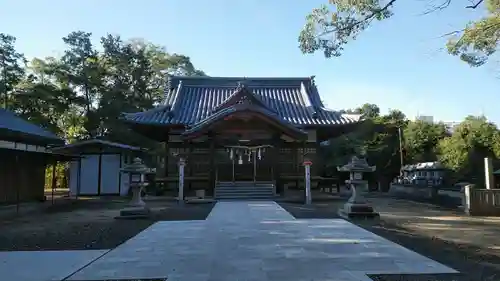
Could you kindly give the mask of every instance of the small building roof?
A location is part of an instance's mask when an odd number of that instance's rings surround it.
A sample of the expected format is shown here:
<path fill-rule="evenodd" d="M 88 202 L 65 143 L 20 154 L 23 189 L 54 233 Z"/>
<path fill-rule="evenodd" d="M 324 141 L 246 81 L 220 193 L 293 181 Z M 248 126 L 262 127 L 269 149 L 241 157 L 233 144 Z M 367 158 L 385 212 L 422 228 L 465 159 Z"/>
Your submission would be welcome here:
<path fill-rule="evenodd" d="M 316 126 L 326 126 L 350 124 L 360 122 L 360 115 L 343 114 L 336 111 L 325 108 L 322 102 L 313 77 L 291 78 L 258 78 L 236 77 L 207 77 L 203 76 L 185 77 L 169 77 L 165 92 L 165 99 L 159 107 L 147 111 L 135 113 L 123 113 L 123 120 L 137 124 L 162 125 L 178 125 L 191 126 L 209 117 L 232 98 L 241 88 L 242 83 L 247 90 L 253 94 L 260 103 L 268 110 L 277 114 L 278 118 L 298 127 Z"/>
<path fill-rule="evenodd" d="M 76 154 L 89 151 L 89 149 L 94 148 L 98 148 L 98 150 L 92 150 L 97 153 L 103 151 L 101 152 L 114 151 L 138 151 L 136 152 L 144 151 L 144 149 L 137 147 L 119 143 L 109 141 L 100 139 L 89 139 L 91 140 L 86 140 L 70 144 L 64 146 L 56 147 L 52 148 L 51 151 L 56 152 L 63 153 Z"/>
<path fill-rule="evenodd" d="M 407 165 L 403 166 L 402 170 L 406 171 L 425 170 L 444 170 L 445 168 L 441 163 L 436 161 L 437 162 L 425 162 Z"/>
<path fill-rule="evenodd" d="M 0 140 L 16 141 L 36 144 L 53 145 L 59 145 L 64 144 L 64 140 L 52 133 L 23 119 L 12 112 L 5 109 L 0 108 Z"/>

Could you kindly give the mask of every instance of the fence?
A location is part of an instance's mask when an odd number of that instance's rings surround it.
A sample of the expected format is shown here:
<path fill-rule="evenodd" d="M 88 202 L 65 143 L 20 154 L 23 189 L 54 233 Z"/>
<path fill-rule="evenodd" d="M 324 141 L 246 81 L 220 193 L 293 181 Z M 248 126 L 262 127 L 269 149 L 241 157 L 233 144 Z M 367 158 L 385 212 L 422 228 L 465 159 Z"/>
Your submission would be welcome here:
<path fill-rule="evenodd" d="M 395 197 L 405 199 L 409 199 L 414 201 L 423 202 L 439 205 L 444 207 L 453 208 L 458 208 L 462 203 L 463 193 L 459 190 L 435 186 L 418 185 L 400 184 L 391 184 L 389 191 L 389 194 Z"/>
<path fill-rule="evenodd" d="M 476 216 L 500 216 L 500 189 L 482 189 L 474 188 L 470 186 L 466 186 L 464 189 L 464 195 L 463 204 L 465 213 L 469 215 Z"/>

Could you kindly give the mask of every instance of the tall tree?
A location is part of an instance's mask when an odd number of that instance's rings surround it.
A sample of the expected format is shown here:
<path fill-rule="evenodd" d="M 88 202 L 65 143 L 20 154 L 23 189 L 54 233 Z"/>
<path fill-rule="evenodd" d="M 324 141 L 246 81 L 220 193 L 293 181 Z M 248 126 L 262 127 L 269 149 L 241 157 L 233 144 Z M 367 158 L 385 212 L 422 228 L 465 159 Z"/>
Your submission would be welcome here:
<path fill-rule="evenodd" d="M 357 37 L 374 22 L 385 20 L 393 15 L 393 5 L 405 3 L 395 0 L 359 0 L 355 1 L 329 0 L 327 4 L 315 9 L 307 16 L 306 23 L 299 35 L 300 50 L 305 53 L 313 53 L 317 51 L 322 51 L 326 57 L 335 57 L 341 55 L 345 45 Z M 450 32 L 447 47 L 450 54 L 457 56 L 472 66 L 479 66 L 484 64 L 490 56 L 496 52 L 500 39 L 500 2 L 496 0 L 471 0 L 470 3 L 463 3 L 465 9 L 484 9 L 484 16 L 475 22 L 465 23 L 465 27 L 458 31 Z M 444 9 L 453 3 L 449 0 L 443 0 L 427 12 Z"/>
<path fill-rule="evenodd" d="M 436 148 L 439 141 L 445 138 L 448 134 L 445 125 L 441 123 L 435 124 L 430 122 L 420 121 L 409 122 L 409 123 L 404 130 L 404 140 L 406 153 L 406 157 L 414 163 L 436 161 L 437 159 Z"/>
<path fill-rule="evenodd" d="M 490 122 L 483 116 L 468 116 L 465 120 L 458 125 L 451 136 L 443 139 L 438 143 L 439 155 L 439 160 L 447 167 L 454 171 L 461 179 L 466 180 L 473 181 L 477 183 L 483 183 L 484 179 L 483 175 L 484 171 L 483 159 L 486 157 L 498 158 L 500 155 L 498 150 L 498 146 L 500 139 L 500 134 L 496 126 Z"/>
<path fill-rule="evenodd" d="M 1 106 L 8 109 L 11 98 L 13 98 L 16 85 L 23 79 L 25 73 L 24 66 L 26 60 L 23 54 L 17 52 L 14 45 L 16 40 L 16 37 L 6 34 L 0 33 L 0 98 Z"/>
<path fill-rule="evenodd" d="M 84 115 L 86 119 L 85 128 L 90 137 L 96 136 L 100 121 L 95 111 L 100 88 L 103 78 L 100 65 L 99 64 L 98 53 L 95 49 L 91 41 L 91 33 L 80 31 L 74 31 L 62 39 L 68 47 L 61 60 L 60 71 L 67 75 L 69 84 L 75 91 L 84 97 L 85 103 L 84 110 Z"/>

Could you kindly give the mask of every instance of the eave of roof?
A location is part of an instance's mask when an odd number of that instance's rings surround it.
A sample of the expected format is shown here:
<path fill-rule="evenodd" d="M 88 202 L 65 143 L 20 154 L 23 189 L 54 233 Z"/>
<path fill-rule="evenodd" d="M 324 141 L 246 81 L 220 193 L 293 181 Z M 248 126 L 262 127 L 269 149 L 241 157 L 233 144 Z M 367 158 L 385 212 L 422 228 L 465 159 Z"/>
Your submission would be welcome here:
<path fill-rule="evenodd" d="M 64 143 L 64 140 L 63 140 L 54 134 L 40 127 L 29 122 L 18 116 L 14 113 L 5 109 L 0 108 L 0 139 L 3 139 L 11 141 L 19 141 L 36 144 L 55 145 L 59 145 Z"/>

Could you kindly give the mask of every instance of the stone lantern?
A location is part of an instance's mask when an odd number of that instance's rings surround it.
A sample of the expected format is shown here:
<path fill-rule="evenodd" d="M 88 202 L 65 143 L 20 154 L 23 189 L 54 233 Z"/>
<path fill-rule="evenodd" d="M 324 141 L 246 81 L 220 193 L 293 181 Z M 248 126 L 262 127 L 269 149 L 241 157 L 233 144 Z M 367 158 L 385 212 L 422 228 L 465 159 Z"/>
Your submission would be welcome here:
<path fill-rule="evenodd" d="M 147 167 L 140 158 L 134 158 L 133 162 L 127 165 L 121 169 L 121 172 L 129 175 L 129 187 L 132 192 L 132 198 L 130 202 L 127 207 L 120 211 L 120 217 L 123 218 L 127 217 L 131 218 L 146 217 L 150 215 L 150 210 L 142 199 L 142 192 L 144 187 L 149 184 L 145 181 L 145 175 L 153 170 L 148 168 Z"/>
<path fill-rule="evenodd" d="M 361 159 L 355 156 L 354 155 L 349 163 L 341 167 L 337 168 L 339 172 L 350 172 L 350 178 L 344 182 L 349 186 L 352 192 L 351 196 L 341 209 L 339 209 L 339 215 L 344 218 L 349 219 L 357 218 L 370 219 L 379 217 L 379 214 L 374 211 L 373 207 L 368 204 L 361 194 L 356 191 L 363 189 L 368 190 L 368 182 L 363 179 L 363 173 L 372 172 L 376 170 L 376 166 L 369 166 L 365 159 Z"/>

